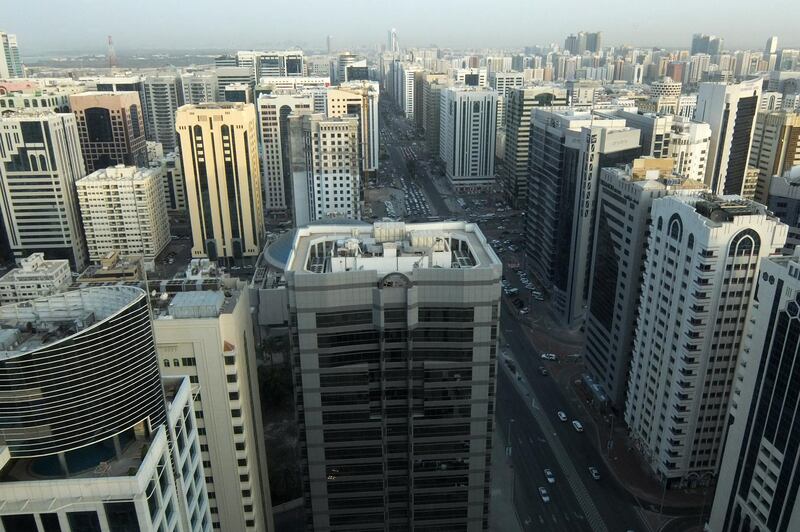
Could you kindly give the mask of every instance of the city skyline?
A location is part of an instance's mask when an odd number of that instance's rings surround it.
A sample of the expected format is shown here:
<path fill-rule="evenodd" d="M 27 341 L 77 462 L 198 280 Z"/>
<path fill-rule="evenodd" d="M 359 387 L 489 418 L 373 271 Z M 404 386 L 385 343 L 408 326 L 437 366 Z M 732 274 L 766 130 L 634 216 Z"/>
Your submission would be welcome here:
<path fill-rule="evenodd" d="M 46 4 L 37 4 L 4 14 L 5 30 L 17 34 L 22 48 L 29 54 L 49 53 L 55 50 L 74 52 L 105 51 L 107 35 L 113 35 L 118 50 L 247 48 L 295 46 L 325 50 L 327 37 L 331 35 L 334 47 L 339 50 L 385 43 L 387 29 L 396 27 L 401 48 L 435 45 L 462 48 L 517 47 L 563 42 L 565 35 L 579 31 L 603 31 L 608 45 L 628 44 L 645 47 L 689 48 L 693 33 L 708 33 L 722 36 L 728 48 L 761 49 L 768 36 L 777 35 L 781 46 L 800 46 L 793 24 L 800 12 L 800 7 L 790 0 L 776 0 L 770 3 L 770 10 L 787 16 L 760 20 L 751 16 L 751 6 L 738 0 L 728 4 L 724 11 L 712 4 L 699 4 L 686 0 L 650 6 L 647 18 L 630 0 L 614 0 L 604 5 L 602 10 L 586 1 L 548 7 L 547 17 L 540 17 L 536 6 L 520 0 L 507 0 L 489 10 L 474 0 L 466 2 L 442 1 L 433 5 L 417 0 L 402 3 L 353 1 L 353 8 L 363 4 L 364 9 L 342 9 L 317 0 L 306 1 L 303 9 L 272 9 L 262 17 L 242 17 L 241 13 L 262 8 L 255 0 L 243 0 L 236 10 L 217 10 L 216 5 L 204 0 L 195 3 L 192 10 L 183 10 L 150 0 L 130 4 L 116 0 L 101 3 L 96 0 L 80 0 L 81 9 L 68 10 L 53 18 Z M 148 25 L 130 25 L 125 22 L 147 13 Z M 224 30 L 198 33 L 197 28 L 210 23 Z M 111 9 L 118 15 L 110 19 L 105 16 Z M 77 25 L 83 28 L 81 32 L 69 31 Z M 685 14 L 690 14 L 690 23 L 684 23 Z M 178 16 L 183 23 L 174 24 Z"/>

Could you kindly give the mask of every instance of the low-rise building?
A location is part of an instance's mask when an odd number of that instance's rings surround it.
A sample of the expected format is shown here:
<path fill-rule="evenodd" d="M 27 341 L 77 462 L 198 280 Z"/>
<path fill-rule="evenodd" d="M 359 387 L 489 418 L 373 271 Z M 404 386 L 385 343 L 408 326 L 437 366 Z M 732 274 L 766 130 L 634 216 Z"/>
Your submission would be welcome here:
<path fill-rule="evenodd" d="M 5 274 L 0 280 L 0 304 L 11 304 L 47 296 L 61 292 L 68 288 L 72 279 L 69 261 L 65 259 L 46 260 L 43 253 L 34 253 L 18 261 L 19 266 Z"/>

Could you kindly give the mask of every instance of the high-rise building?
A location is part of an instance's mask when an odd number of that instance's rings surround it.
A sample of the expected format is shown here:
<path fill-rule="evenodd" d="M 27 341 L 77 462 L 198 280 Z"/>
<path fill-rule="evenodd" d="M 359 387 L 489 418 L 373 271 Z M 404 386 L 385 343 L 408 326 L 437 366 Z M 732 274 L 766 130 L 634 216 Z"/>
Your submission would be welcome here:
<path fill-rule="evenodd" d="M 0 278 L 0 304 L 12 304 L 48 296 L 67 290 L 72 282 L 72 278 L 69 261 L 65 259 L 46 260 L 44 254 L 37 252 L 19 260 L 18 267 L 11 270 Z"/>
<path fill-rule="evenodd" d="M 682 116 L 673 116 L 671 138 L 667 155 L 675 160 L 674 172 L 686 178 L 704 182 L 705 178 L 711 134 L 711 129 L 708 124 L 691 120 Z"/>
<path fill-rule="evenodd" d="M 787 250 L 795 249 L 800 243 L 800 164 L 787 171 L 782 175 L 773 176 L 770 180 L 770 185 L 767 206 L 780 220 L 789 226 L 786 246 Z"/>
<path fill-rule="evenodd" d="M 717 532 L 748 529 L 769 532 L 796 530 L 800 525 L 800 501 L 798 497 L 797 461 L 800 450 L 798 418 L 795 414 L 798 404 L 798 396 L 795 389 L 800 365 L 797 355 L 800 335 L 800 249 L 793 256 L 773 257 L 762 260 L 756 298 L 753 303 L 736 373 L 730 408 L 726 420 L 729 427 L 718 475 L 717 486 L 708 529 Z"/>
<path fill-rule="evenodd" d="M 415 96 L 415 90 L 417 86 L 416 79 L 424 74 L 422 68 L 417 66 L 395 62 L 395 80 L 394 84 L 396 101 L 406 118 L 413 119 L 415 115 L 415 103 L 417 99 Z"/>
<path fill-rule="evenodd" d="M 603 47 L 603 34 L 600 30 L 596 32 L 588 32 L 586 35 L 586 50 L 591 52 L 598 53 L 602 51 Z"/>
<path fill-rule="evenodd" d="M 119 164 L 141 167 L 147 166 L 147 156 L 144 123 L 141 104 L 137 93 L 130 91 L 122 92 L 86 92 L 70 96 L 70 105 L 76 117 L 82 150 L 87 172 L 91 172 Z"/>
<path fill-rule="evenodd" d="M 235 84 L 244 84 L 255 88 L 256 76 L 254 67 L 250 66 L 226 66 L 222 67 L 218 66 L 215 70 L 217 81 L 217 90 L 216 94 L 219 99 L 225 97 L 225 90 L 228 85 Z"/>
<path fill-rule="evenodd" d="M 454 80 L 457 84 L 461 84 L 474 87 L 488 87 L 488 71 L 484 68 L 471 67 L 469 68 L 462 68 L 458 69 L 453 72 Z"/>
<path fill-rule="evenodd" d="M 601 116 L 607 115 L 611 118 L 616 117 L 626 120 L 627 126 L 637 128 L 640 132 L 640 144 L 642 149 L 641 156 L 651 156 L 657 158 L 668 157 L 671 143 L 673 115 L 658 115 L 654 113 L 649 113 L 621 110 L 617 110 L 610 113 L 597 113 Z"/>
<path fill-rule="evenodd" d="M 156 168 L 161 174 L 161 180 L 165 204 L 168 211 L 187 211 L 185 182 L 183 175 L 181 160 L 179 153 L 173 152 L 165 155 L 150 163 L 150 168 Z"/>
<path fill-rule="evenodd" d="M 21 258 L 33 252 L 43 252 L 48 259 L 68 259 L 75 271 L 81 272 L 86 265 L 86 246 L 80 220 L 78 201 L 75 190 L 75 182 L 86 174 L 76 118 L 73 114 L 30 109 L 4 114 L 0 119 L 0 127 L 4 133 L 0 138 L 0 192 L 3 200 L 0 204 L 7 240 L 15 257 Z"/>
<path fill-rule="evenodd" d="M 249 104 L 253 103 L 253 88 L 251 85 L 244 83 L 230 83 L 224 88 L 223 100 L 227 102 L 236 103 L 242 103 Z"/>
<path fill-rule="evenodd" d="M 348 115 L 328 119 L 324 114 L 310 113 L 289 115 L 289 142 L 292 183 L 293 214 L 295 225 L 300 226 L 309 222 L 329 218 L 361 218 L 363 201 L 360 158 L 359 117 Z"/>
<path fill-rule="evenodd" d="M 292 51 L 256 52 L 238 52 L 239 66 L 243 66 L 250 65 L 256 67 L 255 76 L 257 80 L 263 77 L 298 76 L 304 76 L 306 72 L 304 53 L 300 50 L 294 50 Z"/>
<path fill-rule="evenodd" d="M 527 209 L 525 224 L 525 249 L 528 267 L 550 293 L 553 307 L 562 322 L 570 326 L 579 324 L 583 317 L 589 286 L 587 280 L 591 256 L 599 173 L 601 168 L 630 163 L 640 155 L 639 130 L 627 127 L 623 119 L 602 119 L 586 113 L 535 108 L 531 120 Z"/>
<path fill-rule="evenodd" d="M 151 133 L 152 139 L 162 144 L 165 153 L 175 151 L 176 142 L 175 121 L 175 114 L 178 108 L 183 102 L 183 92 L 180 86 L 180 78 L 175 74 L 158 74 L 160 75 L 147 76 L 144 81 L 145 98 L 147 99 L 147 114 L 145 118 L 148 124 L 148 129 Z"/>
<path fill-rule="evenodd" d="M 350 531 L 357 528 L 410 530 L 453 529 L 475 532 L 486 530 L 495 376 L 501 264 L 475 223 L 414 224 L 379 222 L 369 224 L 311 225 L 297 230 L 286 268 L 293 368 L 297 403 L 307 405 L 299 411 L 300 444 L 308 530 Z"/>
<path fill-rule="evenodd" d="M 698 34 L 694 34 L 692 40 L 690 55 L 701 54 L 707 54 L 711 56 L 718 55 L 720 54 L 723 48 L 724 40 L 720 37 L 714 35 Z"/>
<path fill-rule="evenodd" d="M 788 229 L 758 203 L 735 196 L 708 195 L 670 196 L 653 201 L 648 241 L 628 385 L 625 418 L 633 440 L 654 473 L 668 487 L 707 483 L 719 469 L 719 458 L 728 425 L 728 406 L 735 379 L 735 369 L 762 258 L 781 252 Z"/>
<path fill-rule="evenodd" d="M 144 88 L 144 76 L 111 76 L 109 77 L 102 77 L 94 79 L 95 85 L 95 90 L 99 92 L 134 92 L 138 94 L 141 107 L 141 112 L 143 117 L 148 115 L 147 100 Z M 148 129 L 148 123 L 144 119 L 143 124 L 146 138 L 153 141 L 152 133 Z"/>
<path fill-rule="evenodd" d="M 257 367 L 248 289 L 241 281 L 202 278 L 202 291 L 198 279 L 190 279 L 179 285 L 162 285 L 162 294 L 152 299 L 153 325 L 161 375 L 187 375 L 199 390 L 194 395 L 194 405 L 198 418 L 200 453 L 204 464 L 214 529 L 254 532 L 272 532 L 273 528 L 261 408 L 258 392 Z"/>
<path fill-rule="evenodd" d="M 331 35 L 327 35 L 326 40 L 326 46 L 327 54 L 332 54 L 333 50 L 333 42 L 332 44 L 333 36 Z"/>
<path fill-rule="evenodd" d="M 391 53 L 395 56 L 399 54 L 399 45 L 397 35 L 397 31 L 395 28 L 391 28 L 388 32 L 387 47 L 386 51 Z"/>
<path fill-rule="evenodd" d="M 180 141 L 182 165 L 193 240 L 192 257 L 203 257 L 226 263 L 250 263 L 255 261 L 261 249 L 265 234 L 255 109 L 253 105 L 237 103 L 210 103 L 183 106 L 177 111 L 176 125 Z"/>
<path fill-rule="evenodd" d="M 462 192 L 473 192 L 489 188 L 494 184 L 495 176 L 494 168 L 496 133 L 496 124 L 497 94 L 494 90 L 475 87 L 458 86 L 442 88 L 440 98 L 440 150 L 439 155 L 445 165 L 445 175 L 455 190 Z"/>
<path fill-rule="evenodd" d="M 423 91 L 422 102 L 423 126 L 427 148 L 429 152 L 438 155 L 440 147 L 440 109 L 441 89 L 450 84 L 450 79 L 448 75 L 444 73 L 425 73 L 423 76 Z"/>
<path fill-rule="evenodd" d="M 497 106 L 497 114 L 496 125 L 499 131 L 504 131 L 505 123 L 506 107 L 509 93 L 513 88 L 522 88 L 525 82 L 523 73 L 519 72 L 500 72 L 490 71 L 489 78 L 489 85 L 498 93 Z"/>
<path fill-rule="evenodd" d="M 21 78 L 25 75 L 19 50 L 16 35 L 0 32 L 0 79 L 17 78 Z"/>
<path fill-rule="evenodd" d="M 215 72 L 211 71 L 202 71 L 200 72 L 186 73 L 181 76 L 181 82 L 183 93 L 183 102 L 186 104 L 198 104 L 202 103 L 215 102 L 219 100 L 218 87 L 218 80 Z"/>
<path fill-rule="evenodd" d="M 162 174 L 159 169 L 128 167 L 120 165 L 93 172 L 76 182 L 77 192 L 90 261 L 97 263 L 112 250 L 124 255 L 141 255 L 146 268 L 154 270 L 156 257 L 162 252 L 170 240 L 170 231 L 162 183 Z"/>
<path fill-rule="evenodd" d="M 714 194 L 741 194 L 747 166 L 761 91 L 762 79 L 757 79 L 729 85 L 721 83 L 704 83 L 700 85 L 695 119 L 709 124 L 712 131 L 706 175 L 706 182 Z"/>
<path fill-rule="evenodd" d="M 611 406 L 618 412 L 624 409 L 625 391 L 637 314 L 651 206 L 654 200 L 667 195 L 695 193 L 705 189 L 703 182 L 688 180 L 673 173 L 673 160 L 667 159 L 642 158 L 623 168 L 603 168 L 600 173 L 596 220 L 590 276 L 590 285 L 586 317 L 586 359 L 588 369 L 595 382 L 601 386 Z"/>
<path fill-rule="evenodd" d="M 264 188 L 265 210 L 268 215 L 285 213 L 291 204 L 291 183 L 288 116 L 296 112 L 313 112 L 314 103 L 312 95 L 300 92 L 291 94 L 277 93 L 260 95 L 257 102 L 261 132 L 263 178 L 265 179 Z"/>
<path fill-rule="evenodd" d="M 139 288 L 117 285 L 71 291 L 28 302 L 0 307 L 0 324 L 5 354 L 0 362 L 0 386 L 5 392 L 0 408 L 0 499 L 0 524 L 5 531 L 58 530 L 168 529 L 184 532 L 209 531 L 211 519 L 188 379 L 173 379 L 161 384 L 146 293 Z"/>
<path fill-rule="evenodd" d="M 350 73 L 352 68 L 361 66 L 366 67 L 366 60 L 364 59 L 359 60 L 357 55 L 347 52 L 338 54 L 335 71 L 336 75 L 336 83 L 341 84 L 350 81 Z"/>
<path fill-rule="evenodd" d="M 554 87 L 532 87 L 530 88 L 515 88 L 509 91 L 506 104 L 505 150 L 501 163 L 499 174 L 503 184 L 506 201 L 517 208 L 524 208 L 527 203 L 527 183 L 531 121 L 532 110 L 537 107 L 552 108 L 567 107 L 568 101 L 566 89 Z"/>
<path fill-rule="evenodd" d="M 758 183 L 754 200 L 767 204 L 772 176 L 782 175 L 793 167 L 800 165 L 800 113 L 776 111 L 778 112 L 761 112 L 757 114 L 750 154 L 749 165 L 758 169 Z"/>
<path fill-rule="evenodd" d="M 359 119 L 359 138 L 362 175 L 367 178 L 377 173 L 379 162 L 379 114 L 378 110 L 379 98 L 379 86 L 377 82 L 371 81 L 350 81 L 327 91 L 327 114 L 330 118 L 349 115 L 356 115 Z"/>

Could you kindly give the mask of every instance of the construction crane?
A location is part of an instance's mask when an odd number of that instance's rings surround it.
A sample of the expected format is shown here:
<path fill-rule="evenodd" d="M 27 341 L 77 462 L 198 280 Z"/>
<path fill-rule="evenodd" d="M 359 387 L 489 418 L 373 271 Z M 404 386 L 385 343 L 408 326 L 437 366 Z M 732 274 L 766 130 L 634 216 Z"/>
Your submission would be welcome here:
<path fill-rule="evenodd" d="M 107 53 L 108 59 L 108 64 L 109 68 L 113 68 L 117 67 L 117 57 L 114 48 L 113 40 L 111 35 L 108 35 L 107 41 L 108 49 Z"/>

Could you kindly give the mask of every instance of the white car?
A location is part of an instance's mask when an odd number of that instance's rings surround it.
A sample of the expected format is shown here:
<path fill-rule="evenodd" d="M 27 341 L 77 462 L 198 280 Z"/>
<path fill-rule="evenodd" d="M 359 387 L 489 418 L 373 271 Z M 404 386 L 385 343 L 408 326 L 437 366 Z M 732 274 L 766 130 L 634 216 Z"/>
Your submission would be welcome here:
<path fill-rule="evenodd" d="M 547 360 L 553 361 L 557 360 L 556 354 L 552 353 L 542 353 L 541 356 L 542 359 Z"/>
<path fill-rule="evenodd" d="M 558 411 L 557 414 L 557 416 L 561 422 L 566 422 L 568 418 L 564 411 Z"/>
<path fill-rule="evenodd" d="M 547 469 L 544 469 L 544 474 L 548 483 L 550 484 L 554 484 L 555 482 L 555 478 L 552 472 L 549 468 L 545 468 Z"/>
<path fill-rule="evenodd" d="M 542 487 L 539 487 L 538 490 L 543 502 L 547 503 L 550 502 L 550 498 L 546 488 Z"/>
<path fill-rule="evenodd" d="M 573 428 L 579 433 L 584 431 L 584 429 L 582 425 L 579 421 L 575 420 L 573 420 L 572 423 Z"/>
<path fill-rule="evenodd" d="M 598 469 L 592 466 L 588 468 L 589 471 L 591 476 L 595 481 L 600 480 L 600 475 Z"/>

